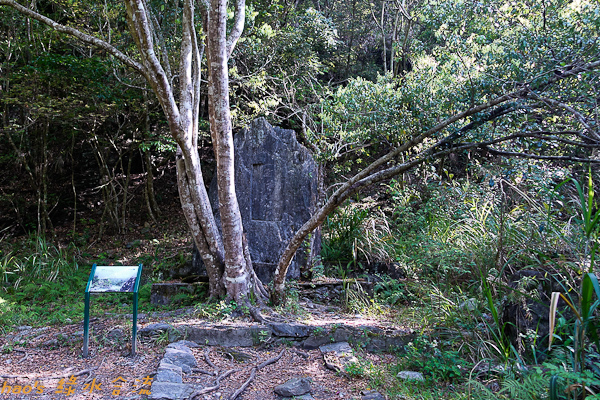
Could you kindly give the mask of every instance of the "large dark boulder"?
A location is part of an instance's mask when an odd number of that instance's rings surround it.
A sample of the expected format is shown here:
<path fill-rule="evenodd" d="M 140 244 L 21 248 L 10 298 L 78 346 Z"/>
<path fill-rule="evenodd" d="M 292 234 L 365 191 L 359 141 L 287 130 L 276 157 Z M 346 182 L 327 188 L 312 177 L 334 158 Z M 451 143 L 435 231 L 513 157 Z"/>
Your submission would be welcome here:
<path fill-rule="evenodd" d="M 271 281 L 279 258 L 292 236 L 310 217 L 316 209 L 318 193 L 318 166 L 309 151 L 297 141 L 294 131 L 271 126 L 265 119 L 260 118 L 253 121 L 248 128 L 240 131 L 234 136 L 236 193 L 255 271 L 263 283 Z M 303 267 L 309 264 L 320 251 L 320 232 L 316 231 L 302 248 L 298 250 L 288 270 L 287 278 L 299 278 Z M 220 222 L 216 176 L 212 181 L 209 190 L 209 196 L 219 227 Z M 198 274 L 204 270 L 199 254 L 194 246 L 192 263 L 194 274 Z"/>

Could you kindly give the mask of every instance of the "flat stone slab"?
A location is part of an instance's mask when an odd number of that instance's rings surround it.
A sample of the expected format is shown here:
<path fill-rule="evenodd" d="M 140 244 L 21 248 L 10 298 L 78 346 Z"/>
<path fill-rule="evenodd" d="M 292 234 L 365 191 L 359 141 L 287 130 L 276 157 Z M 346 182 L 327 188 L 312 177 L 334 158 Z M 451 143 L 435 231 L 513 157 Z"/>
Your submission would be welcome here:
<path fill-rule="evenodd" d="M 171 343 L 166 347 L 169 348 L 179 348 L 183 347 L 190 348 L 197 348 L 201 346 L 194 342 L 187 340 L 179 340 L 179 341 Z"/>
<path fill-rule="evenodd" d="M 385 398 L 383 395 L 376 391 L 374 391 L 366 390 L 362 392 L 362 395 L 361 400 L 385 400 Z"/>
<path fill-rule="evenodd" d="M 408 380 L 423 381 L 425 380 L 423 375 L 421 372 L 413 371 L 402 371 L 397 374 L 398 379 Z"/>
<path fill-rule="evenodd" d="M 194 389 L 191 385 L 180 383 L 162 382 L 154 381 L 151 386 L 151 394 L 148 398 L 153 399 L 182 400 L 186 399 L 193 393 Z"/>
<path fill-rule="evenodd" d="M 182 376 L 182 368 L 171 364 L 161 363 L 158 369 L 157 374 L 155 378 L 156 381 L 160 382 L 183 383 Z"/>
<path fill-rule="evenodd" d="M 296 338 L 309 337 L 314 329 L 313 327 L 304 324 L 296 323 L 270 323 L 268 324 L 274 336 L 283 337 L 287 338 L 292 337 Z"/>
<path fill-rule="evenodd" d="M 232 347 L 249 347 L 260 344 L 267 340 L 271 337 L 272 333 L 271 329 L 266 325 L 236 326 L 218 325 L 216 326 L 182 326 L 179 329 L 188 340 L 195 342 L 201 345 Z"/>
<path fill-rule="evenodd" d="M 162 331 L 167 331 L 173 329 L 173 328 L 170 324 L 162 323 L 153 323 L 141 328 L 138 332 L 139 334 L 143 336 L 151 335 L 151 334 Z"/>
<path fill-rule="evenodd" d="M 250 123 L 248 127 L 235 134 L 233 142 L 235 153 L 235 187 L 242 220 L 254 269 L 258 278 L 265 284 L 271 281 L 280 256 L 298 228 L 308 221 L 317 208 L 319 168 L 310 151 L 298 142 L 294 131 L 271 126 L 264 118 L 258 118 Z M 290 263 L 287 273 L 288 278 L 298 279 L 301 274 L 301 266 L 308 265 L 320 252 L 320 231 L 318 228 L 307 238 Z M 209 189 L 209 197 L 215 217 L 216 225 L 221 226 L 218 199 L 217 180 L 215 175 Z M 197 265 L 192 270 L 198 275 L 203 269 L 197 249 L 194 248 L 193 259 Z"/>
<path fill-rule="evenodd" d="M 167 348 L 165 354 L 163 358 L 163 362 L 165 361 L 171 364 L 181 367 L 184 373 L 188 373 L 191 372 L 191 368 L 197 367 L 197 362 L 190 349 L 183 350 L 172 348 Z"/>
<path fill-rule="evenodd" d="M 310 379 L 306 378 L 300 378 L 296 377 L 289 380 L 283 384 L 279 385 L 274 388 L 274 392 L 279 395 L 284 397 L 301 396 L 311 392 L 311 383 Z"/>
<path fill-rule="evenodd" d="M 346 366 L 353 363 L 357 363 L 358 359 L 354 356 L 354 352 L 351 346 L 346 342 L 339 342 L 320 346 L 319 348 L 323 356 L 326 367 L 337 372 L 345 373 Z"/>

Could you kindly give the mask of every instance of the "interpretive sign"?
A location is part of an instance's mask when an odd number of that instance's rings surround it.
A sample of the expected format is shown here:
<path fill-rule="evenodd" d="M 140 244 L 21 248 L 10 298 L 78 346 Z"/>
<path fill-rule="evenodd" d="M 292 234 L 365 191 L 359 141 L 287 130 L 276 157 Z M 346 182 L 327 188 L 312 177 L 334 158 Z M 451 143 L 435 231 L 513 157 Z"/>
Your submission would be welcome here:
<path fill-rule="evenodd" d="M 97 266 L 89 288 L 90 292 L 134 292 L 134 285 L 137 278 L 138 271 L 141 267 L 137 266 L 124 266 L 120 267 L 110 266 Z"/>
<path fill-rule="evenodd" d="M 133 317 L 132 340 L 132 355 L 135 355 L 136 349 L 137 323 L 138 293 L 140 280 L 142 269 L 142 264 L 135 266 L 97 266 L 95 263 L 92 268 L 85 292 L 84 331 L 83 356 L 87 358 L 89 351 L 89 319 L 90 293 L 133 293 Z"/>

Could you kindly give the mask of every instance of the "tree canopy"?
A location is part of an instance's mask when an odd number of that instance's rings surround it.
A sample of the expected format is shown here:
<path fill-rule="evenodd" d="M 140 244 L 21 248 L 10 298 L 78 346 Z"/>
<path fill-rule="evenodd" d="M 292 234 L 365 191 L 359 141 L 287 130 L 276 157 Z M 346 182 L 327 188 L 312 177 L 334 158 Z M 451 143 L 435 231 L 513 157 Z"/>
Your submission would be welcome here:
<path fill-rule="evenodd" d="M 335 1 L 277 2 L 186 2 L 133 1 L 111 4 L 90 1 L 39 1 L 27 6 L 13 0 L 0 0 L 3 85 L 2 158 L 3 163 L 20 163 L 28 171 L 38 207 L 37 229 L 44 230 L 51 221 L 52 197 L 66 201 L 46 186 L 53 166 L 67 161 L 51 143 L 72 142 L 69 165 L 75 167 L 74 149 L 84 143 L 92 143 L 101 170 L 104 208 L 112 204 L 112 223 L 123 226 L 127 199 L 125 172 L 131 142 L 144 152 L 178 148 L 179 187 L 187 219 L 197 244 L 209 265 L 216 259 L 211 289 L 216 296 L 225 293 L 223 274 L 228 265 L 230 282 L 254 275 L 245 265 L 241 226 L 231 179 L 232 131 L 259 115 L 294 130 L 327 169 L 327 181 L 335 189 L 325 192 L 323 205 L 296 235 L 281 258 L 275 277 L 274 300 L 282 299 L 287 266 L 304 239 L 342 202 L 372 185 L 420 166 L 435 165 L 442 179 L 452 179 L 456 172 L 445 167 L 443 159 L 465 155 L 467 160 L 521 157 L 557 162 L 596 162 L 600 137 L 598 117 L 600 6 L 592 0 L 506 1 L 470 2 L 458 0 L 347 2 Z M 219 185 L 223 213 L 224 237 L 217 234 L 208 202 L 197 150 L 199 139 L 212 143 Z M 76 197 L 75 176 L 65 176 L 63 186 L 71 186 Z M 111 163 L 105 149 L 116 151 L 119 162 Z M 228 293 L 245 293 L 247 289 L 230 287 Z M 9 195 L 3 195 L 7 205 L 18 202 Z M 154 167 L 149 157 L 145 168 L 150 174 Z M 255 291 L 265 294 L 254 278 Z M 147 96 L 152 88 L 155 101 Z"/>

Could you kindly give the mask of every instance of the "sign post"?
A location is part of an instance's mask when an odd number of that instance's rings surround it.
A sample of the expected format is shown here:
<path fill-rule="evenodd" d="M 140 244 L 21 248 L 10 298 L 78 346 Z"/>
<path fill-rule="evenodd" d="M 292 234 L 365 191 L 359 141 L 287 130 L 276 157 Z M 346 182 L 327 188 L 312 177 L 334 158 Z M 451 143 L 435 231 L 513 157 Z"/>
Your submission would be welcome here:
<path fill-rule="evenodd" d="M 132 339 L 131 349 L 134 356 L 136 352 L 137 324 L 138 295 L 140 279 L 142 271 L 142 264 L 135 266 L 99 266 L 93 264 L 90 276 L 88 280 L 85 292 L 84 323 L 83 357 L 88 357 L 89 353 L 89 324 L 90 318 L 89 314 L 90 304 L 90 293 L 133 293 L 133 316 Z"/>

